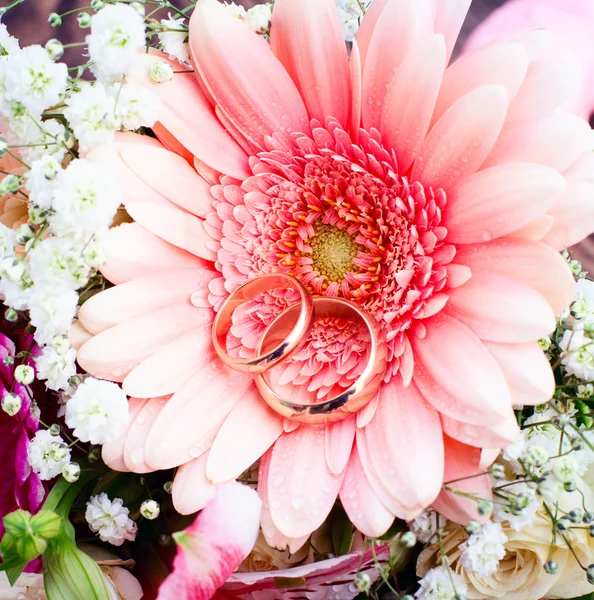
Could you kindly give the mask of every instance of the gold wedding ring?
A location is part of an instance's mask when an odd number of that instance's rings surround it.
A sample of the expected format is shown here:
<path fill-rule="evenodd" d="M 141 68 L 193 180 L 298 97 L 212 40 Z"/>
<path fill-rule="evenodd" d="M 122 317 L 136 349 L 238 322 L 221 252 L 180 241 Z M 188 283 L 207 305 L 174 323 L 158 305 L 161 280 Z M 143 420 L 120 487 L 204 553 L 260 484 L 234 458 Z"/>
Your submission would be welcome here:
<path fill-rule="evenodd" d="M 313 319 L 342 317 L 362 321 L 369 332 L 370 343 L 366 365 L 361 375 L 350 387 L 330 398 L 316 403 L 304 404 L 296 403 L 284 398 L 271 388 L 263 375 L 264 369 L 254 374 L 255 383 L 262 397 L 273 410 L 283 416 L 300 422 L 313 424 L 328 423 L 339 421 L 358 411 L 374 398 L 378 391 L 385 371 L 386 361 L 386 345 L 380 342 L 380 330 L 374 318 L 368 315 L 356 304 L 348 300 L 332 297 L 320 297 L 313 299 Z M 256 351 L 259 356 L 269 345 L 285 338 L 287 329 L 294 320 L 298 311 L 300 319 L 303 307 L 296 304 L 283 311 L 265 330 L 260 340 Z"/>
<path fill-rule="evenodd" d="M 234 370 L 258 374 L 287 359 L 302 347 L 306 342 L 313 320 L 313 300 L 306 288 L 301 282 L 288 275 L 279 273 L 262 275 L 248 281 L 226 299 L 218 311 L 213 324 L 212 337 L 214 348 L 218 355 L 225 364 Z M 295 289 L 300 295 L 300 303 L 293 305 L 299 309 L 299 314 L 292 328 L 275 347 L 262 354 L 259 346 L 254 357 L 245 359 L 231 356 L 226 352 L 226 336 L 232 324 L 232 315 L 239 306 L 253 299 L 261 293 L 278 288 L 287 289 Z"/>

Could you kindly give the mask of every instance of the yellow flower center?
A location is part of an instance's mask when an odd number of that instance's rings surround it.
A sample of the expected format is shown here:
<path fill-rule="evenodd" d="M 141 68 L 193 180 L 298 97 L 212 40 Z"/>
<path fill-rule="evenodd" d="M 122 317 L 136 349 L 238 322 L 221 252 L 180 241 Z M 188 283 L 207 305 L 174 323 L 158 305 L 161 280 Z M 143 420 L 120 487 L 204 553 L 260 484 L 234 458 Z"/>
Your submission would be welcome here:
<path fill-rule="evenodd" d="M 308 241 L 312 249 L 311 256 L 313 263 L 313 269 L 326 276 L 329 281 L 342 282 L 347 272 L 358 270 L 352 263 L 359 250 L 358 245 L 348 233 L 334 226 L 320 223 L 315 226 L 315 235 Z"/>

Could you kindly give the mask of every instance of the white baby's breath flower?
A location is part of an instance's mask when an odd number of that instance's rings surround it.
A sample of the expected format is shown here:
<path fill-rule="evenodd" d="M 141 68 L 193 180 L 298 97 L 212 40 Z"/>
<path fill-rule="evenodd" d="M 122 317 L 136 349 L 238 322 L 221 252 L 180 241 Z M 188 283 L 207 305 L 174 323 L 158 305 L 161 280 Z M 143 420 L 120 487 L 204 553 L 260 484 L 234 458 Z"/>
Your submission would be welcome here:
<path fill-rule="evenodd" d="M 49 284 L 77 289 L 83 286 L 88 281 L 89 269 L 83 258 L 84 243 L 75 240 L 69 237 L 51 237 L 38 242 L 29 253 L 29 263 L 31 276 L 35 284 Z"/>
<path fill-rule="evenodd" d="M 508 488 L 511 493 L 518 498 L 523 498 L 525 505 L 521 510 L 512 511 L 511 507 L 507 504 L 495 503 L 494 506 L 493 517 L 495 521 L 500 522 L 507 521 L 511 529 L 515 531 L 520 531 L 531 526 L 534 521 L 540 505 L 538 498 L 533 488 L 529 487 L 525 482 L 519 482 Z"/>
<path fill-rule="evenodd" d="M 67 108 L 64 110 L 64 114 L 78 140 L 83 153 L 100 144 L 106 144 L 113 141 L 116 131 L 119 127 L 119 123 L 115 113 L 115 98 L 109 94 L 104 86 L 98 83 L 94 85 L 84 85 L 81 90 L 73 94 L 66 101 Z"/>
<path fill-rule="evenodd" d="M 75 314 L 78 301 L 78 294 L 70 288 L 57 286 L 50 284 L 33 285 L 29 290 L 28 299 L 29 314 L 31 323 L 36 329 L 34 336 L 38 344 L 44 345 L 50 342 L 54 336 L 68 333 Z"/>
<path fill-rule="evenodd" d="M 104 167 L 84 159 L 79 159 L 71 162 L 67 169 L 61 171 L 56 178 L 53 207 L 55 212 L 50 219 L 50 227 L 52 232 L 58 235 L 69 235 L 81 240 L 86 243 L 92 235 L 102 232 L 109 227 L 120 204 L 120 194 L 113 175 Z"/>
<path fill-rule="evenodd" d="M 234 2 L 225 2 L 225 6 L 233 15 L 242 20 L 246 19 L 247 13 L 244 7 L 240 5 L 238 5 Z"/>
<path fill-rule="evenodd" d="M 44 429 L 38 431 L 30 442 L 27 448 L 27 458 L 32 470 L 39 475 L 40 479 L 45 480 L 49 480 L 61 474 L 63 467 L 70 462 L 70 450 L 67 445 L 61 437 L 52 435 L 49 430 Z"/>
<path fill-rule="evenodd" d="M 0 260 L 8 256 L 14 256 L 14 246 L 16 241 L 15 236 L 14 230 L 0 223 Z"/>
<path fill-rule="evenodd" d="M 9 55 L 19 50 L 19 44 L 18 40 L 9 34 L 6 25 L 0 22 L 0 57 Z"/>
<path fill-rule="evenodd" d="M 91 32 L 86 39 L 91 60 L 95 63 L 93 69 L 97 79 L 106 83 L 113 83 L 119 80 L 130 68 L 145 45 L 145 29 L 143 17 L 132 7 L 125 4 L 120 3 L 107 5 L 91 18 Z"/>
<path fill-rule="evenodd" d="M 0 130 L 10 144 L 22 146 L 20 150 L 23 160 L 29 164 L 47 155 L 52 155 L 55 160 L 61 162 L 67 149 L 61 144 L 56 143 L 56 136 L 64 132 L 64 126 L 55 120 L 42 121 L 38 116 L 34 116 L 29 113 L 17 116 L 12 116 L 0 120 Z"/>
<path fill-rule="evenodd" d="M 68 380 L 76 374 L 76 368 L 75 364 L 76 356 L 76 352 L 72 347 L 64 353 L 60 354 L 51 346 L 44 346 L 40 355 L 36 357 L 35 361 L 39 378 L 46 381 L 46 387 L 54 391 L 65 390 L 69 388 Z"/>
<path fill-rule="evenodd" d="M 6 87 L 11 99 L 19 102 L 34 114 L 39 114 L 45 109 L 57 103 L 61 94 L 65 93 L 68 75 L 67 66 L 63 63 L 55 63 L 49 56 L 47 52 L 43 47 L 36 45 L 31 45 L 11 54 L 8 59 L 6 69 Z"/>
<path fill-rule="evenodd" d="M 433 510 L 425 510 L 412 521 L 408 523 L 410 529 L 422 543 L 432 543 L 436 541 L 437 533 L 446 523 L 446 519 Z"/>
<path fill-rule="evenodd" d="M 336 0 L 336 4 L 345 40 L 349 42 L 353 41 L 358 30 L 364 13 L 362 8 L 366 10 L 369 6 L 372 0 Z"/>
<path fill-rule="evenodd" d="M 506 554 L 505 545 L 507 538 L 502 531 L 500 523 L 489 522 L 483 525 L 479 531 L 470 535 L 467 541 L 460 545 L 461 554 L 461 564 L 467 572 L 473 572 L 480 576 L 489 576 L 497 571 L 499 562 Z"/>
<path fill-rule="evenodd" d="M 184 63 L 190 63 L 187 40 L 188 36 L 188 28 L 184 18 L 172 18 L 170 14 L 168 19 L 161 19 L 161 25 L 170 31 L 159 32 L 158 36 L 160 43 L 160 47 L 165 53 L 169 55 L 169 58 L 178 60 Z"/>
<path fill-rule="evenodd" d="M 568 330 L 564 334 L 559 345 L 563 353 L 561 362 L 565 367 L 568 374 L 573 375 L 584 381 L 594 381 L 594 341 L 582 330 Z"/>
<path fill-rule="evenodd" d="M 36 206 L 43 209 L 49 209 L 52 205 L 56 174 L 62 169 L 60 164 L 52 155 L 46 155 L 41 158 L 32 162 L 30 170 L 25 173 L 25 186 L 29 193 L 29 200 Z"/>
<path fill-rule="evenodd" d="M 270 4 L 260 4 L 262 5 L 257 5 L 248 10 L 245 19 L 246 24 L 254 31 L 258 33 L 264 33 L 269 30 L 272 13 Z"/>
<path fill-rule="evenodd" d="M 567 322 L 571 325 L 573 329 L 583 329 L 584 326 L 594 321 L 594 282 L 582 277 L 576 284 L 576 293 L 571 308 L 571 316 L 568 317 Z"/>
<path fill-rule="evenodd" d="M 16 310 L 22 310 L 28 308 L 31 295 L 31 287 L 23 280 L 16 282 L 9 281 L 8 279 L 0 277 L 0 297 L 2 297 L 5 305 Z"/>
<path fill-rule="evenodd" d="M 152 127 L 157 120 L 160 107 L 159 98 L 148 90 L 146 88 L 132 84 L 125 84 L 117 91 L 115 109 L 117 118 L 123 128 L 132 131 L 139 129 L 141 127 Z"/>
<path fill-rule="evenodd" d="M 73 396 L 67 401 L 65 414 L 67 425 L 74 430 L 74 434 L 82 441 L 94 444 L 104 444 L 116 440 L 122 436 L 128 424 L 128 402 L 125 394 L 120 387 L 113 383 L 89 378 L 79 385 Z"/>
<path fill-rule="evenodd" d="M 419 600 L 455 600 L 456 593 L 465 594 L 467 590 L 467 586 L 459 575 L 449 570 L 444 566 L 440 566 L 430 570 L 420 582 L 420 587 L 414 596 Z"/>
<path fill-rule="evenodd" d="M 123 499 L 115 498 L 112 502 L 104 492 L 95 496 L 91 496 L 86 508 L 85 517 L 92 531 L 98 533 L 101 540 L 116 546 L 121 546 L 126 539 L 132 541 L 136 538 L 137 527 L 136 523 L 129 517 L 129 509 L 123 505 Z"/>

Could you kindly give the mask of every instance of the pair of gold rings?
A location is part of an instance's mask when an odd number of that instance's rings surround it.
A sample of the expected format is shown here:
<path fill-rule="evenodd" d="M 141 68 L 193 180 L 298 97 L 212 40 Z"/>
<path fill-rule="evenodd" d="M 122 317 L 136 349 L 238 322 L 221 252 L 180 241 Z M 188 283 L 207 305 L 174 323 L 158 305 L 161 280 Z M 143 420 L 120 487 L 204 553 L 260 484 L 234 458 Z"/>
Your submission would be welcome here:
<path fill-rule="evenodd" d="M 332 297 L 312 297 L 301 282 L 287 274 L 267 274 L 251 279 L 225 300 L 218 311 L 213 324 L 212 337 L 215 350 L 223 362 L 234 370 L 251 373 L 262 397 L 271 408 L 284 417 L 307 423 L 329 423 L 341 420 L 361 409 L 377 394 L 386 365 L 386 346 L 380 343 L 380 330 L 374 319 L 361 310 L 359 306 L 348 300 Z M 264 372 L 287 360 L 302 348 L 306 342 L 313 323 L 318 319 L 327 317 L 353 319 L 363 322 L 369 333 L 370 343 L 366 364 L 360 376 L 350 387 L 330 398 L 316 403 L 302 404 L 293 402 L 279 395 L 264 378 Z M 230 356 L 226 350 L 226 338 L 232 323 L 232 315 L 237 308 L 264 292 L 279 288 L 296 290 L 300 297 L 299 302 L 285 309 L 265 330 L 257 346 L 255 356 L 247 359 Z"/>

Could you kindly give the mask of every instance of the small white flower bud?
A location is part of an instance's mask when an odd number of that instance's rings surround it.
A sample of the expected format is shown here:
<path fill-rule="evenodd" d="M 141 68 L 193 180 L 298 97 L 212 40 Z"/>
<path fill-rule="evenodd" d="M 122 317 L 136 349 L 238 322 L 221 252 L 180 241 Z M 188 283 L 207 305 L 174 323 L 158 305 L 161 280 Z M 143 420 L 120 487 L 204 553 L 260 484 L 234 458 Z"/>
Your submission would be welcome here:
<path fill-rule="evenodd" d="M 51 59 L 55 61 L 60 59 L 64 53 L 64 48 L 62 42 L 57 39 L 51 39 L 46 43 L 45 48 Z"/>
<path fill-rule="evenodd" d="M 150 500 L 146 500 L 141 504 L 140 511 L 141 515 L 145 518 L 149 520 L 153 520 L 159 517 L 160 511 L 160 507 L 159 503 L 152 499 Z"/>
<path fill-rule="evenodd" d="M 56 137 L 56 141 L 60 144 L 65 146 L 70 149 L 74 146 L 75 142 L 75 138 L 71 131 L 65 129 L 59 133 Z"/>
<path fill-rule="evenodd" d="M 68 447 L 65 443 L 55 442 L 51 444 L 50 449 L 48 454 L 54 461 L 59 462 L 65 459 L 68 455 L 70 451 Z"/>
<path fill-rule="evenodd" d="M 539 347 L 544 351 L 545 351 L 549 349 L 552 343 L 550 337 L 547 336 L 538 340 Z"/>
<path fill-rule="evenodd" d="M 105 262 L 106 258 L 105 252 L 96 244 L 92 243 L 87 246 L 83 252 L 83 259 L 86 264 L 87 265 L 92 268 L 98 268 L 102 266 Z"/>
<path fill-rule="evenodd" d="M 62 23 L 62 18 L 56 13 L 51 13 L 48 17 L 48 21 L 51 26 L 55 28 L 59 27 Z"/>
<path fill-rule="evenodd" d="M 371 579 L 369 574 L 365 573 L 358 573 L 355 578 L 354 583 L 358 591 L 364 593 L 369 591 L 371 587 Z"/>
<path fill-rule="evenodd" d="M 56 335 L 52 340 L 51 344 L 55 351 L 60 355 L 64 355 L 71 347 L 70 341 L 67 336 L 61 335 Z"/>
<path fill-rule="evenodd" d="M 20 365 L 16 367 L 14 374 L 15 380 L 19 383 L 23 385 L 27 385 L 31 384 L 34 380 L 35 375 L 34 370 L 31 366 L 27 365 Z"/>
<path fill-rule="evenodd" d="M 25 270 L 25 266 L 23 261 L 10 257 L 6 257 L 0 265 L 0 271 L 4 277 L 13 282 L 17 282 L 21 280 L 24 274 Z"/>
<path fill-rule="evenodd" d="M 10 322 L 16 322 L 18 319 L 18 313 L 15 309 L 11 308 L 8 308 L 5 312 L 4 317 L 5 315 L 6 320 Z"/>
<path fill-rule="evenodd" d="M 0 137 L 0 158 L 4 156 L 10 147 L 7 141 L 4 137 Z"/>
<path fill-rule="evenodd" d="M 11 417 L 16 415 L 20 410 L 22 405 L 22 401 L 20 397 L 13 393 L 6 392 L 3 396 L 1 402 L 2 410 Z"/>
<path fill-rule="evenodd" d="M 90 27 L 91 23 L 91 17 L 88 13 L 84 12 L 82 12 L 77 15 L 77 20 L 80 27 L 80 28 L 85 29 Z"/>
<path fill-rule="evenodd" d="M 36 234 L 35 229 L 31 225 L 27 224 L 23 224 L 17 229 L 16 234 L 16 240 L 18 244 L 24 245 L 30 240 L 34 238 Z"/>
<path fill-rule="evenodd" d="M 591 383 L 587 383 L 585 384 L 581 384 L 577 386 L 577 394 L 578 398 L 585 399 L 590 398 L 594 393 L 594 385 Z"/>
<path fill-rule="evenodd" d="M 46 222 L 48 215 L 48 211 L 39 207 L 31 206 L 29 209 L 29 217 L 31 221 L 34 225 L 40 225 Z"/>
<path fill-rule="evenodd" d="M 21 178 L 12 174 L 8 174 L 2 181 L 2 186 L 6 193 L 15 193 L 19 190 Z"/>
<path fill-rule="evenodd" d="M 105 5 L 105 4 L 103 0 L 91 0 L 91 1 L 90 5 L 93 10 L 97 12 L 102 9 Z"/>
<path fill-rule="evenodd" d="M 492 514 L 493 508 L 493 502 L 489 500 L 484 500 L 480 502 L 479 503 L 477 508 L 478 510 L 479 514 L 483 516 Z"/>
<path fill-rule="evenodd" d="M 168 63 L 164 61 L 157 61 L 151 66 L 150 73 L 150 77 L 154 82 L 159 83 L 163 83 L 171 80 L 174 74 L 172 66 Z"/>
<path fill-rule="evenodd" d="M 59 425 L 55 423 L 50 426 L 49 431 L 52 436 L 56 436 L 60 435 L 61 429 L 60 425 Z"/>
<path fill-rule="evenodd" d="M 139 2 L 134 2 L 129 5 L 141 16 L 144 17 L 145 15 L 145 9 L 143 5 Z"/>
<path fill-rule="evenodd" d="M 416 535 L 411 531 L 407 531 L 401 535 L 400 540 L 400 544 L 407 548 L 412 548 L 416 545 L 417 541 Z"/>
<path fill-rule="evenodd" d="M 539 446 L 532 446 L 522 455 L 521 460 L 523 463 L 529 466 L 541 467 L 548 461 L 549 457 L 547 451 L 543 448 Z"/>
<path fill-rule="evenodd" d="M 574 480 L 578 471 L 578 465 L 576 460 L 571 456 L 563 456 L 555 460 L 552 470 L 556 478 L 560 481 L 564 483 L 570 482 Z"/>
<path fill-rule="evenodd" d="M 79 479 L 81 471 L 79 464 L 75 462 L 70 462 L 64 466 L 62 471 L 62 475 L 66 481 L 70 483 L 74 483 Z"/>

